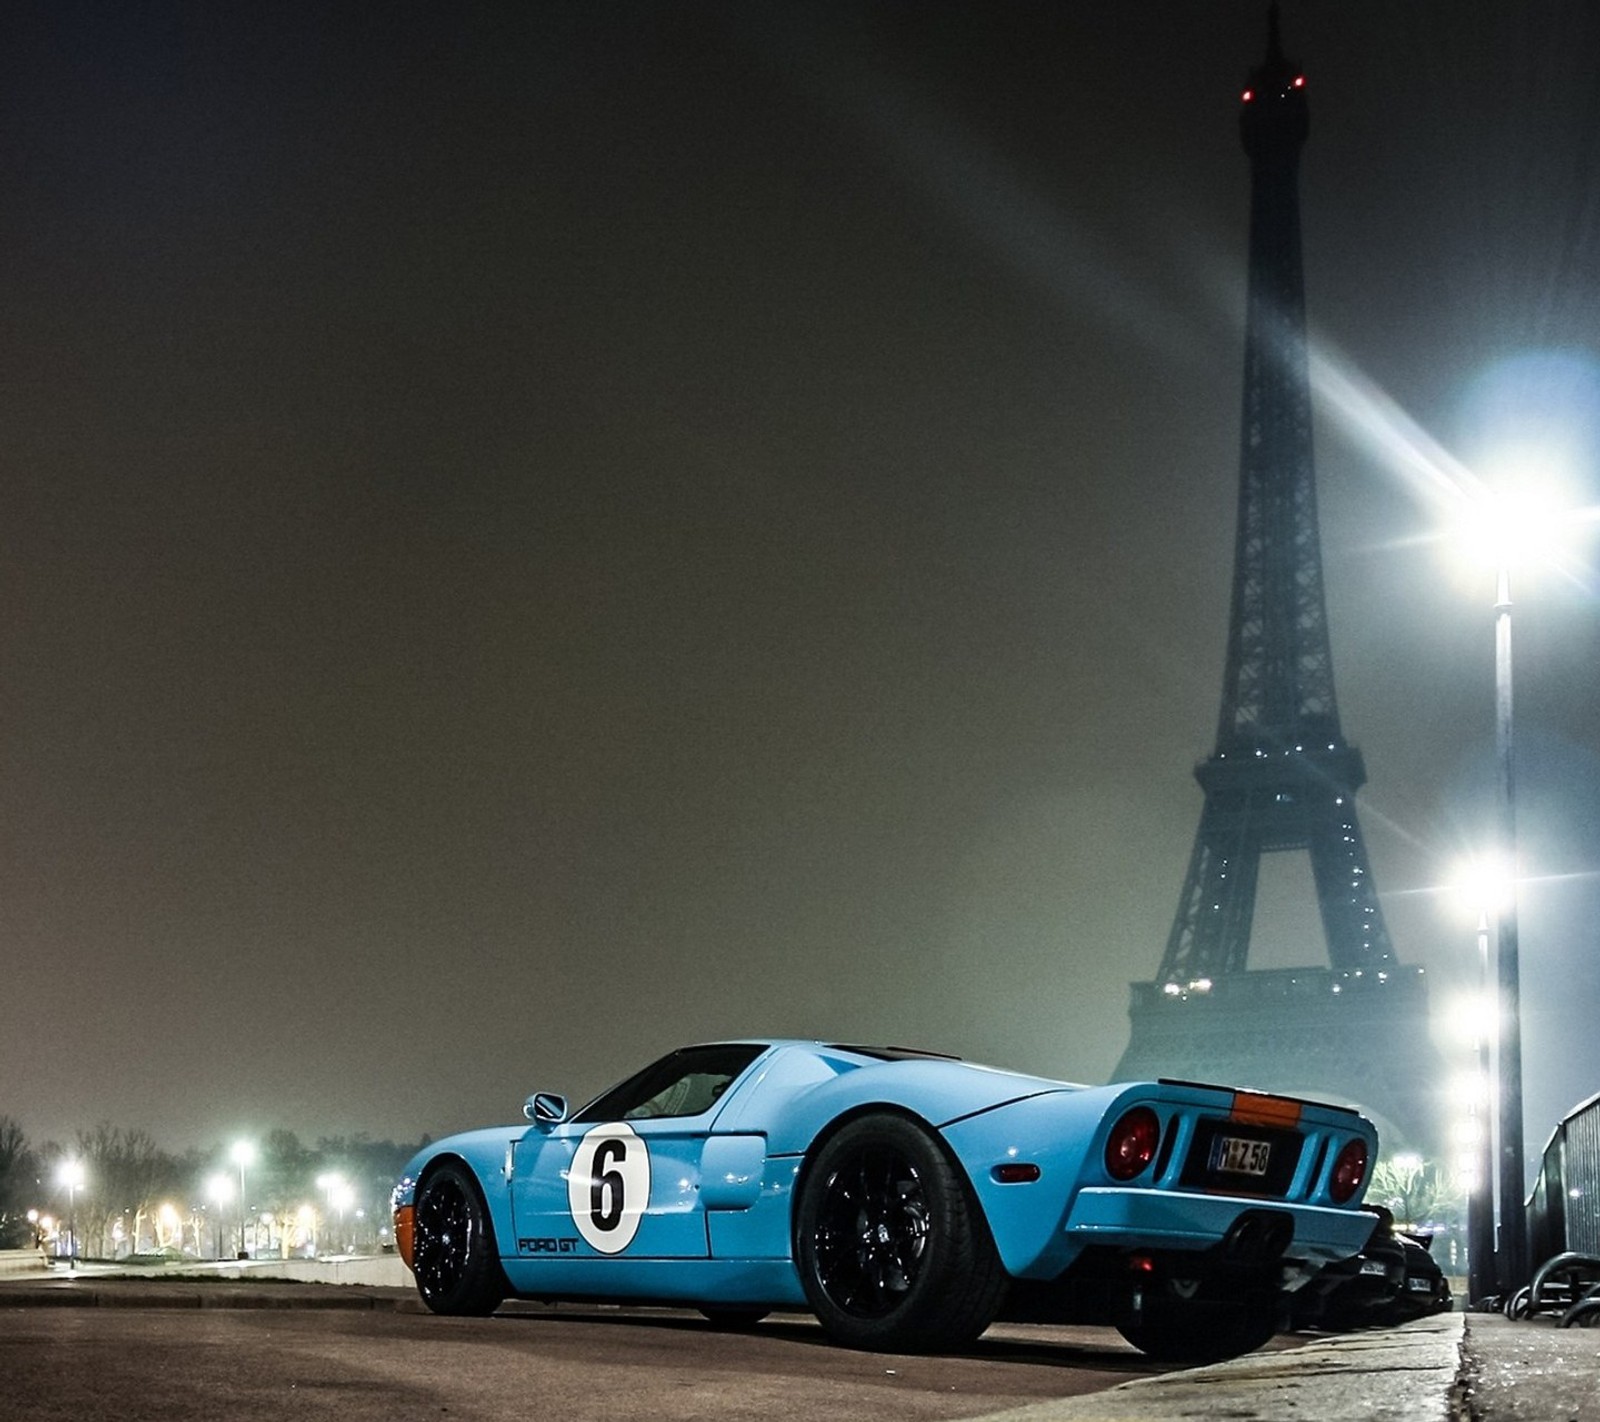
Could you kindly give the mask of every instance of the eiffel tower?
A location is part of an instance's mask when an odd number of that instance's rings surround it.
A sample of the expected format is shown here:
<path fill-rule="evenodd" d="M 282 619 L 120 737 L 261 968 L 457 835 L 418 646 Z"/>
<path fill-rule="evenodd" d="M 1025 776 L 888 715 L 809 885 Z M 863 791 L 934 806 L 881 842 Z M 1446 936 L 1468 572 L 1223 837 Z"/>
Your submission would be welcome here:
<path fill-rule="evenodd" d="M 1429 1037 L 1426 986 L 1420 969 L 1401 967 L 1390 944 L 1353 802 L 1366 777 L 1362 755 L 1342 735 L 1335 697 L 1317 517 L 1298 204 L 1299 155 L 1309 129 L 1304 77 L 1281 50 L 1276 4 L 1271 7 L 1266 59 L 1251 74 L 1242 98 L 1241 133 L 1252 171 L 1248 296 L 1234 577 L 1222 701 L 1215 751 L 1194 772 L 1206 798 L 1178 907 L 1156 980 L 1131 984 L 1131 1041 L 1117 1068 L 1117 1080 L 1163 1075 L 1213 1079 L 1360 1104 L 1385 1127 L 1385 1148 L 1431 1149 L 1438 1144 L 1437 1110 L 1431 1103 L 1442 1069 Z M 1249 953 L 1262 855 L 1297 851 L 1308 853 L 1330 966 L 1252 970 Z"/>

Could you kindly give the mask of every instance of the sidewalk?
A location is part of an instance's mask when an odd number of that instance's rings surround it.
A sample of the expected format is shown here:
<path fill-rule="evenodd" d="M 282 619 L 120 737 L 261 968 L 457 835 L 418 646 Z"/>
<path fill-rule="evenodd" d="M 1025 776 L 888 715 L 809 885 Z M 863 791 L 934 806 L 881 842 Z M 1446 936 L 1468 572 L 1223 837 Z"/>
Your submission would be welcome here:
<path fill-rule="evenodd" d="M 1442 1314 L 1397 1328 L 1318 1338 L 1302 1346 L 1126 1383 L 1104 1392 L 992 1414 L 982 1422 L 1191 1422 L 1200 1417 L 1234 1422 L 1442 1422 L 1468 1418 L 1468 1413 L 1452 1411 L 1452 1395 L 1460 1366 L 1465 1314 Z"/>
<path fill-rule="evenodd" d="M 1465 1409 L 1461 1415 L 1475 1422 L 1600 1422 L 1600 1328 L 1558 1329 L 1550 1316 L 1514 1322 L 1498 1314 L 1469 1314 L 1461 1391 Z"/>
<path fill-rule="evenodd" d="M 1255 1354 L 1225 1363 L 1129 1382 L 1101 1393 L 994 1414 L 982 1422 L 1189 1422 L 1210 1417 L 1236 1422 L 1600 1422 L 1600 1329 L 1557 1329 L 1552 1318 L 1513 1322 L 1498 1314 L 1450 1312 L 1391 1329 L 1333 1336 L 1280 1352 Z"/>

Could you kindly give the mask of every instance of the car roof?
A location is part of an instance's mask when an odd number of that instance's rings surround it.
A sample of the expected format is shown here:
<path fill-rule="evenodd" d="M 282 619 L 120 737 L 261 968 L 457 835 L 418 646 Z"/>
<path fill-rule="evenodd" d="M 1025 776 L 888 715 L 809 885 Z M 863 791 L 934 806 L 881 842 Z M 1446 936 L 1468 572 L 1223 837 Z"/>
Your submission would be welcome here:
<path fill-rule="evenodd" d="M 860 1044 L 827 1041 L 823 1039 L 768 1038 L 740 1038 L 684 1044 L 675 1051 L 688 1051 L 711 1046 L 743 1044 L 758 1044 L 774 1049 L 782 1048 L 846 1053 L 880 1061 L 935 1061 L 962 1062 L 961 1058 L 953 1054 L 908 1046 Z"/>

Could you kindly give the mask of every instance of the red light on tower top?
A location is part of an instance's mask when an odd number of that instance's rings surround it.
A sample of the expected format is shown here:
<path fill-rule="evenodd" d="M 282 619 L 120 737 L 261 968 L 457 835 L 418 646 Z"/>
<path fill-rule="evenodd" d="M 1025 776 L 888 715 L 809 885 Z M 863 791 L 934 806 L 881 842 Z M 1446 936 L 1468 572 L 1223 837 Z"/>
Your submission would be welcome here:
<path fill-rule="evenodd" d="M 1292 161 L 1306 138 L 1308 123 L 1307 106 L 1308 90 L 1307 77 L 1298 62 L 1284 55 L 1279 34 L 1279 7 L 1275 0 L 1268 9 L 1267 44 L 1263 61 L 1247 74 L 1239 90 L 1242 102 L 1238 112 L 1244 146 L 1254 162 L 1256 158 Z"/>

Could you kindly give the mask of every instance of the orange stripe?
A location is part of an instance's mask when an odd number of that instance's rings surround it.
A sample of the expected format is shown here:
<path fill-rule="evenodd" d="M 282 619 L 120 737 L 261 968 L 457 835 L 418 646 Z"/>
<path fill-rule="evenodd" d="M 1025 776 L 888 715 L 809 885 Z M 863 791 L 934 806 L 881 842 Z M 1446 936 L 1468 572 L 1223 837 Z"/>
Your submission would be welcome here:
<path fill-rule="evenodd" d="M 1237 1091 L 1234 1095 L 1229 1120 L 1244 1124 L 1292 1128 L 1299 1124 L 1302 1113 L 1302 1102 L 1252 1092 Z"/>

